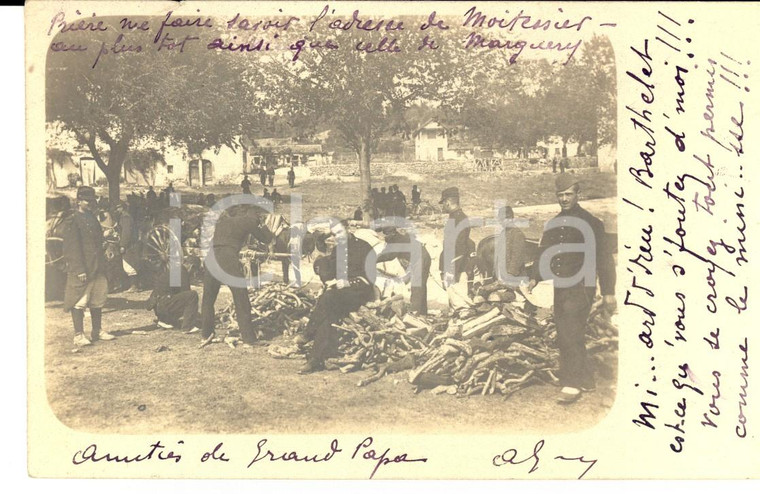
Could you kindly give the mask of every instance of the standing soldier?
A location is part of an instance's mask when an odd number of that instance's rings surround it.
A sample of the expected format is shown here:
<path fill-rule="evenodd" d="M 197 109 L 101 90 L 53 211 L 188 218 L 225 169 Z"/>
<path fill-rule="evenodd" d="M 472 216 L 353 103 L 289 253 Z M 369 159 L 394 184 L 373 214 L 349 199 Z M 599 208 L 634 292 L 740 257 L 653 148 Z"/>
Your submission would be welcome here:
<path fill-rule="evenodd" d="M 90 345 L 92 341 L 103 340 L 113 340 L 114 336 L 102 329 L 102 308 L 107 300 L 108 286 L 105 274 L 105 259 L 102 228 L 94 213 L 96 198 L 94 188 L 83 186 L 78 189 L 77 194 L 78 209 L 71 215 L 69 224 L 64 233 L 64 257 L 67 267 L 67 279 L 64 298 L 64 309 L 71 311 L 74 329 L 74 345 L 79 346 Z M 92 330 L 90 340 L 84 334 L 84 308 L 89 308 L 92 322 Z"/>
<path fill-rule="evenodd" d="M 407 213 L 407 204 L 406 197 L 403 193 L 399 188 L 398 185 L 394 185 L 395 191 L 395 199 L 396 205 L 395 210 L 396 216 L 403 217 L 405 218 Z"/>
<path fill-rule="evenodd" d="M 418 185 L 413 185 L 411 192 L 412 209 L 414 213 L 418 212 L 419 205 L 421 204 L 421 190 L 416 186 Z"/>
<path fill-rule="evenodd" d="M 291 165 L 287 175 L 288 181 L 290 188 L 293 188 L 295 184 L 296 175 L 295 174 L 293 166 Z"/>
<path fill-rule="evenodd" d="M 262 165 L 259 171 L 259 174 L 260 182 L 262 186 L 266 186 L 267 173 L 266 168 Z"/>
<path fill-rule="evenodd" d="M 247 173 L 244 173 L 244 178 L 241 183 L 242 193 L 245 194 L 251 194 L 251 183 L 248 177 Z"/>
<path fill-rule="evenodd" d="M 458 187 L 451 187 L 444 190 L 440 202 L 444 211 L 450 215 L 444 231 L 444 247 L 439 260 L 439 268 L 442 277 L 443 285 L 447 292 L 450 306 L 455 309 L 461 308 L 468 305 L 469 299 L 468 293 L 470 273 L 468 268 L 470 255 L 474 250 L 474 243 L 470 238 L 470 227 L 463 227 L 462 223 L 468 221 L 467 215 L 463 212 L 459 203 L 460 198 Z M 448 252 L 447 249 L 453 248 L 453 252 Z M 462 228 L 460 232 L 456 233 L 458 228 Z"/>
<path fill-rule="evenodd" d="M 381 187 L 380 191 L 378 195 L 378 201 L 377 205 L 378 213 L 380 217 L 384 217 L 388 215 L 389 204 L 388 195 L 386 191 L 386 187 Z"/>
<path fill-rule="evenodd" d="M 267 173 L 268 183 L 270 187 L 273 187 L 274 180 L 275 174 L 275 167 L 270 164 L 267 169 Z"/>
<path fill-rule="evenodd" d="M 530 275 L 529 292 L 543 278 L 540 268 L 543 253 L 548 249 L 555 246 L 593 243 L 590 253 L 595 254 L 591 259 L 586 259 L 586 252 L 569 251 L 555 254 L 550 261 L 551 274 L 546 276 L 554 280 L 554 319 L 556 326 L 560 360 L 559 376 L 562 387 L 558 400 L 562 403 L 572 403 L 580 397 L 582 391 L 594 390 L 595 385 L 592 371 L 587 355 L 585 343 L 586 324 L 596 292 L 597 277 L 606 311 L 614 312 L 616 302 L 614 297 L 615 271 L 612 249 L 607 240 L 603 222 L 578 205 L 579 184 L 577 179 L 568 174 L 558 174 L 555 183 L 556 194 L 561 211 L 551 222 L 560 224 L 545 229 L 539 248 L 540 254 Z M 562 280 L 577 276 L 587 263 L 592 263 L 594 275 L 592 280 L 582 279 L 571 286 L 560 286 Z M 574 223 L 580 222 L 593 232 L 593 238 L 586 238 Z"/>
<path fill-rule="evenodd" d="M 202 347 L 210 343 L 215 335 L 214 328 L 215 311 L 214 306 L 221 284 L 227 285 L 232 293 L 236 316 L 242 339 L 245 344 L 253 344 L 258 340 L 251 321 L 251 306 L 247 287 L 231 286 L 231 281 L 225 277 L 243 278 L 243 268 L 240 259 L 240 252 L 250 234 L 267 244 L 271 241 L 271 234 L 261 224 L 261 219 L 252 208 L 239 205 L 228 209 L 220 216 L 215 225 L 211 248 L 213 252 L 207 254 L 206 263 L 212 254 L 223 273 L 215 274 L 207 267 L 204 275 L 201 313 Z"/>

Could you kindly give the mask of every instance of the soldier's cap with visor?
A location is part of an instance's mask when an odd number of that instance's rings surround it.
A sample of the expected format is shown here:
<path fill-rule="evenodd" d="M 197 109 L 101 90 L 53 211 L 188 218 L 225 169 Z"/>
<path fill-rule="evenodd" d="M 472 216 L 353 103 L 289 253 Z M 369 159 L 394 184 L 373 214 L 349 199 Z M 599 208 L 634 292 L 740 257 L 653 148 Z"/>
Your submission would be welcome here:
<path fill-rule="evenodd" d="M 95 191 L 92 187 L 86 186 L 82 186 L 78 188 L 77 193 L 76 200 L 89 200 L 94 201 L 97 199 L 96 196 Z"/>
<path fill-rule="evenodd" d="M 555 183 L 555 190 L 557 193 L 562 192 L 569 189 L 574 185 L 579 184 L 579 179 L 572 174 L 566 173 L 562 173 L 556 176 Z"/>
<path fill-rule="evenodd" d="M 450 187 L 443 190 L 439 204 L 443 204 L 447 199 L 452 198 L 459 200 L 460 196 L 458 187 Z"/>

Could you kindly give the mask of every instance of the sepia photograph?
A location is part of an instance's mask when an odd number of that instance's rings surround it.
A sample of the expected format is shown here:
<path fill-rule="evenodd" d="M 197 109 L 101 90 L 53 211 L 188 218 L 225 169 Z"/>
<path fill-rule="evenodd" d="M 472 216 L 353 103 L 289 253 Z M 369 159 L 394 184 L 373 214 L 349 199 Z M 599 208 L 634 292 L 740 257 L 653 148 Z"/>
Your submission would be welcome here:
<path fill-rule="evenodd" d="M 757 206 L 754 139 L 758 120 L 753 41 L 759 4 L 548 2 L 82 2 L 70 4 L 33 0 L 25 8 L 27 315 L 29 475 L 66 478 L 471 479 L 751 478 L 757 476 L 753 369 L 754 283 L 760 274 L 753 260 Z"/>
<path fill-rule="evenodd" d="M 95 29 L 73 36 L 63 12 L 51 22 L 51 48 L 45 63 L 46 166 L 45 379 L 50 408 L 67 427 L 94 432 L 324 432 L 362 428 L 393 431 L 572 431 L 591 427 L 604 417 L 615 400 L 617 368 L 615 298 L 617 131 L 615 54 L 606 35 L 592 33 L 576 44 L 535 50 L 516 40 L 494 43 L 471 31 L 489 20 L 472 8 L 461 27 L 445 17 L 400 16 L 383 22 L 357 12 L 347 16 L 326 12 L 310 25 L 294 16 L 182 19 L 179 27 L 171 17 L 88 17 Z M 417 35 L 401 29 L 427 23 L 463 32 L 438 41 L 442 48 L 418 50 Z M 79 52 L 73 42 L 99 46 L 101 50 Z M 279 38 L 306 36 L 286 47 Z M 120 33 L 111 45 L 106 33 Z M 543 255 L 549 270 L 538 269 Z"/>

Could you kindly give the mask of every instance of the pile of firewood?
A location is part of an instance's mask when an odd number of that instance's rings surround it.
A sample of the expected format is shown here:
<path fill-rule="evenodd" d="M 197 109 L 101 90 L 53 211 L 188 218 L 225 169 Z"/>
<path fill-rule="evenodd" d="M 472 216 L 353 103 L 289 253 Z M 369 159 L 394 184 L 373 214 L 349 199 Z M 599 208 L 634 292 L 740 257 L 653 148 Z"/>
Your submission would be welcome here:
<path fill-rule="evenodd" d="M 265 284 L 260 290 L 249 290 L 251 305 L 252 321 L 260 337 L 269 338 L 282 334 L 291 335 L 298 332 L 315 303 L 315 297 L 309 290 L 297 288 L 280 283 Z M 234 332 L 238 330 L 234 304 L 230 303 L 227 307 L 217 313 L 217 327 L 226 328 L 228 332 Z"/>
<path fill-rule="evenodd" d="M 449 318 L 437 316 L 422 317 L 404 314 L 400 297 L 369 303 L 335 326 L 341 331 L 340 348 L 342 357 L 328 359 L 325 367 L 342 371 L 373 370 L 374 374 L 358 382 L 358 386 L 364 386 L 394 372 L 409 370 L 408 381 L 419 390 L 429 389 L 433 392 L 464 395 L 500 393 L 506 397 L 520 389 L 539 382 L 557 384 L 558 351 L 555 343 L 556 331 L 550 317 L 542 320 L 523 312 L 521 304 L 506 302 L 511 297 L 500 294 L 498 300 L 493 296 L 476 300 L 476 305 Z M 617 345 L 617 331 L 601 311 L 595 310 L 589 319 L 587 346 L 592 357 L 611 352 Z"/>
<path fill-rule="evenodd" d="M 433 331 L 436 323 L 434 319 L 414 316 L 405 313 L 405 304 L 401 294 L 380 301 L 371 302 L 352 313 L 340 323 L 335 325 L 341 332 L 339 348 L 342 357 L 326 360 L 326 368 L 331 369 L 339 368 L 343 373 L 364 369 L 374 369 L 393 362 L 408 361 L 428 347 L 427 339 Z"/>

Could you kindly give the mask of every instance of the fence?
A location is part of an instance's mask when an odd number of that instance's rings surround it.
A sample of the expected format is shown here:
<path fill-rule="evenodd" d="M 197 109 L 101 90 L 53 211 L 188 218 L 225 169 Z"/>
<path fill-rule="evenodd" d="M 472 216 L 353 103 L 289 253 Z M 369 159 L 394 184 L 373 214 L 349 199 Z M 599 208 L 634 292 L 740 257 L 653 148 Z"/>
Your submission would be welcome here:
<path fill-rule="evenodd" d="M 372 173 L 378 175 L 401 175 L 407 173 L 413 173 L 422 175 L 440 173 L 464 173 L 504 171 L 544 170 L 552 166 L 550 160 L 515 158 L 503 158 L 497 166 L 493 166 L 488 170 L 479 169 L 476 165 L 475 160 L 455 160 L 431 162 L 425 161 L 381 161 L 379 156 L 374 156 L 371 165 Z M 358 176 L 359 172 L 355 156 L 352 162 L 336 162 L 326 165 L 315 165 L 309 166 L 312 176 Z M 569 159 L 569 169 L 597 167 L 597 157 L 585 157 L 573 157 Z"/>

